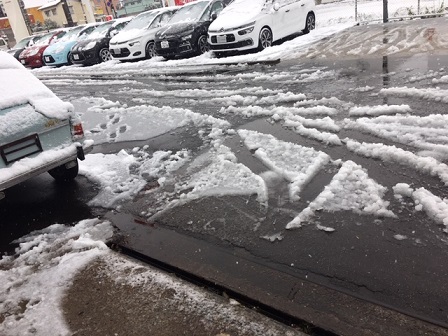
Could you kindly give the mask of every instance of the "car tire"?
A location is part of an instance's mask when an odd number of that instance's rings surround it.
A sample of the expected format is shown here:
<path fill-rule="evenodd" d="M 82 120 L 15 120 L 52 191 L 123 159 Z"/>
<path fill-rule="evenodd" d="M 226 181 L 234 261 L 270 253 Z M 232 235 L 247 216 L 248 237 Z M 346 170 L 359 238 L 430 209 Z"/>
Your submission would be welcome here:
<path fill-rule="evenodd" d="M 149 59 L 150 59 L 157 56 L 156 50 L 155 49 L 155 45 L 154 41 L 151 41 L 147 43 L 145 48 L 146 58 Z"/>
<path fill-rule="evenodd" d="M 308 34 L 311 30 L 315 29 L 315 23 L 316 25 L 315 17 L 314 13 L 308 13 L 306 20 L 305 27 L 302 31 L 304 34 Z"/>
<path fill-rule="evenodd" d="M 73 63 L 73 58 L 71 53 L 69 52 L 67 56 L 67 63 L 68 65 L 72 65 Z"/>
<path fill-rule="evenodd" d="M 206 35 L 202 35 L 198 38 L 197 45 L 197 51 L 198 55 L 200 55 L 210 51 L 210 47 L 207 40 L 207 36 Z"/>
<path fill-rule="evenodd" d="M 261 29 L 259 36 L 259 43 L 258 48 L 260 51 L 272 46 L 273 39 L 272 32 L 268 27 L 265 27 Z"/>
<path fill-rule="evenodd" d="M 65 165 L 65 164 L 52 169 L 47 172 L 57 181 L 60 182 L 67 182 L 73 180 L 78 175 L 79 167 L 77 159 L 76 161 L 76 165 L 72 167 L 67 169 Z"/>
<path fill-rule="evenodd" d="M 108 48 L 103 48 L 99 51 L 98 55 L 100 63 L 102 62 L 106 62 L 107 61 L 112 60 L 112 56 Z"/>

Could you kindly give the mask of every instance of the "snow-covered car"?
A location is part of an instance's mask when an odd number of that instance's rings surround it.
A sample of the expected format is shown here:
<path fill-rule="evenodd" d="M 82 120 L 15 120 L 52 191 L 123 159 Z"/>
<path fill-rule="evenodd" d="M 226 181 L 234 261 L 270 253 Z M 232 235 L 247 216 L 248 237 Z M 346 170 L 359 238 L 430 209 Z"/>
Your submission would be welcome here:
<path fill-rule="evenodd" d="M 7 40 L 1 37 L 0 38 L 0 51 L 7 51 L 9 49 Z"/>
<path fill-rule="evenodd" d="M 32 45 L 24 49 L 19 56 L 19 61 L 24 65 L 31 68 L 35 68 L 40 67 L 44 65 L 42 57 L 45 50 L 49 45 L 56 42 L 56 41 L 67 33 L 67 30 L 63 29 L 58 30 L 50 32 L 45 34 Z"/>
<path fill-rule="evenodd" d="M 8 53 L 12 55 L 18 60 L 21 53 L 25 48 L 33 45 L 43 36 L 41 35 L 32 35 L 34 36 L 29 36 L 24 38 L 18 42 L 15 46 L 8 50 Z"/>
<path fill-rule="evenodd" d="M 157 54 L 168 59 L 186 55 L 202 54 L 210 50 L 207 41 L 207 30 L 213 19 L 218 16 L 226 5 L 227 1 L 223 0 L 197 0 L 181 7 L 172 17 L 168 24 L 157 32 L 155 38 L 155 48 Z"/>
<path fill-rule="evenodd" d="M 152 10 L 139 14 L 134 18 L 115 36 L 111 40 L 109 44 L 109 49 L 113 58 L 121 60 L 130 60 L 156 57 L 154 42 L 156 32 L 168 22 L 173 14 L 178 9 L 175 7 L 166 7 L 163 8 Z"/>
<path fill-rule="evenodd" d="M 271 46 L 273 42 L 301 32 L 306 33 L 315 28 L 315 15 L 314 11 L 315 5 L 315 0 L 235 0 L 231 4 L 224 9 L 220 15 L 210 26 L 208 32 L 208 41 L 211 49 L 217 53 L 224 53 L 227 51 L 240 51 L 252 49 L 257 49 L 262 50 Z"/>
<path fill-rule="evenodd" d="M 56 42 L 45 49 L 43 55 L 43 60 L 46 65 L 51 65 L 58 66 L 66 64 L 72 64 L 72 57 L 70 52 L 72 47 L 78 42 L 86 38 L 98 25 L 98 23 L 94 23 L 83 26 L 78 26 L 70 30 L 61 38 Z"/>
<path fill-rule="evenodd" d="M 44 172 L 48 172 L 57 180 L 72 180 L 78 175 L 78 159 L 83 160 L 85 154 L 92 149 L 93 141 L 85 140 L 81 123 L 74 113 L 72 105 L 61 100 L 10 54 L 0 51 L 0 112 L 0 199 L 4 197 L 4 190 Z"/>

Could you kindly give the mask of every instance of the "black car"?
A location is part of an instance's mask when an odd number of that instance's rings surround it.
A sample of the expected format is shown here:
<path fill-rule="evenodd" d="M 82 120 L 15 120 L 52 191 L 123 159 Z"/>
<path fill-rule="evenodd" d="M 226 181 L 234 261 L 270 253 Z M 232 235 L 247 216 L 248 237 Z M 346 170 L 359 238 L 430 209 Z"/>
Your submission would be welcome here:
<path fill-rule="evenodd" d="M 7 51 L 7 52 L 13 56 L 18 60 L 19 60 L 19 56 L 24 49 L 29 46 L 31 46 L 37 41 L 41 38 L 42 35 L 32 35 L 34 36 L 29 36 L 21 40 L 12 48 Z"/>
<path fill-rule="evenodd" d="M 107 61 L 112 59 L 109 49 L 109 40 L 115 35 L 129 22 L 131 18 L 112 20 L 104 23 L 95 28 L 85 39 L 75 44 L 71 50 L 71 59 L 72 63 L 76 64 L 91 65 Z"/>
<path fill-rule="evenodd" d="M 155 49 L 157 54 L 167 59 L 171 59 L 180 56 L 188 56 L 201 54 L 209 51 L 209 46 L 207 40 L 208 27 L 216 16 L 222 11 L 228 1 L 222 0 L 198 0 L 182 7 L 173 15 L 168 24 L 157 32 L 155 38 Z"/>

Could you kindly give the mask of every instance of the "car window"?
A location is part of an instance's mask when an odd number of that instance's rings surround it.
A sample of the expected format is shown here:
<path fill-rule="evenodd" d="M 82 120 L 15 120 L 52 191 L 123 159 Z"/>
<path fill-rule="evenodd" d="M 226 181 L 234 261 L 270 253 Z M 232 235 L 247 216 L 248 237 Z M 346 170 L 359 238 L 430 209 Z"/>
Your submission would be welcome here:
<path fill-rule="evenodd" d="M 5 46 L 6 44 L 4 40 L 2 39 L 0 39 L 0 46 Z"/>
<path fill-rule="evenodd" d="M 143 13 L 137 16 L 133 19 L 124 27 L 123 31 L 128 31 L 134 29 L 143 29 L 148 26 L 148 24 L 152 21 L 156 14 L 156 12 L 150 12 L 146 13 Z"/>
<path fill-rule="evenodd" d="M 163 13 L 160 18 L 160 25 L 162 26 L 166 24 L 170 19 L 172 16 L 174 12 L 165 12 L 167 13 Z"/>
<path fill-rule="evenodd" d="M 25 48 L 32 39 L 32 37 L 29 37 L 25 38 L 18 42 L 18 43 L 13 47 L 18 49 L 22 48 Z"/>
<path fill-rule="evenodd" d="M 199 20 L 205 8 L 207 8 L 208 3 L 203 1 L 195 3 L 194 3 L 190 5 L 185 5 L 178 10 L 172 17 L 170 21 L 170 24 L 182 22 L 194 22 Z"/>
<path fill-rule="evenodd" d="M 216 13 L 214 14 L 219 15 L 219 13 L 223 10 L 224 6 L 221 2 L 217 2 L 213 4 L 211 10 L 211 14 Z"/>
<path fill-rule="evenodd" d="M 109 23 L 102 24 L 95 28 L 88 37 L 90 39 L 95 39 L 102 38 L 106 36 L 110 27 L 113 25 L 113 22 L 107 22 Z"/>
<path fill-rule="evenodd" d="M 153 29 L 159 27 L 160 27 L 160 23 L 161 15 L 157 17 L 152 21 L 152 22 L 148 28 L 149 29 Z"/>
<path fill-rule="evenodd" d="M 127 22 L 123 22 L 118 24 L 113 28 L 117 31 L 121 31 L 127 24 Z"/>
<path fill-rule="evenodd" d="M 97 26 L 92 26 L 90 27 L 89 27 L 84 30 L 79 34 L 78 39 L 83 39 L 91 33 L 96 27 Z"/>
<path fill-rule="evenodd" d="M 44 35 L 41 38 L 35 42 L 34 45 L 38 45 L 42 46 L 43 45 L 47 45 L 49 44 L 51 39 L 54 35 L 54 33 L 48 33 Z"/>

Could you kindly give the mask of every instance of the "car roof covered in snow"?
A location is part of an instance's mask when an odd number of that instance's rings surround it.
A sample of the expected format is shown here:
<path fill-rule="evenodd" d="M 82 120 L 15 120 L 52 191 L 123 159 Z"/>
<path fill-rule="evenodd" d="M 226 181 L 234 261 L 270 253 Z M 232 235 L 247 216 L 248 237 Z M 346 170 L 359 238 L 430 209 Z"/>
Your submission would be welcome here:
<path fill-rule="evenodd" d="M 0 110 L 12 107 L 19 105 L 28 104 L 32 105 L 36 111 L 50 118 L 68 119 L 73 110 L 73 106 L 69 103 L 64 102 L 60 99 L 27 69 L 22 66 L 13 56 L 5 52 L 0 51 Z"/>

